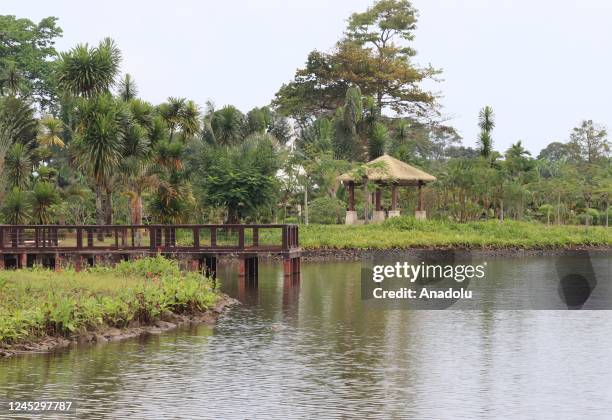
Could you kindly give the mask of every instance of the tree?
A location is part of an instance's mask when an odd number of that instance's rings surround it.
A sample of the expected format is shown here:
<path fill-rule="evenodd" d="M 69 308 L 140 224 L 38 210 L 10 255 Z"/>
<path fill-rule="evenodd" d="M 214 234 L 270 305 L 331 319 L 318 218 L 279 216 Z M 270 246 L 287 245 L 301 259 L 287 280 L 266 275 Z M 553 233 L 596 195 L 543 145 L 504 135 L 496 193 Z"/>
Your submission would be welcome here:
<path fill-rule="evenodd" d="M 553 142 L 548 144 L 545 148 L 541 150 L 536 159 L 542 160 L 546 160 L 554 162 L 567 161 L 569 154 L 568 146 L 566 144 L 559 142 Z"/>
<path fill-rule="evenodd" d="M 584 162 L 588 164 L 594 164 L 603 159 L 609 157 L 610 148 L 610 144 L 607 139 L 607 133 L 606 129 L 599 126 L 591 120 L 584 120 L 579 127 L 574 128 L 570 136 L 570 140 L 568 144 L 569 152 L 573 159 L 578 162 Z"/>
<path fill-rule="evenodd" d="M 78 127 L 72 146 L 72 154 L 78 162 L 81 169 L 91 176 L 95 184 L 97 224 L 112 224 L 112 199 L 111 182 L 112 178 L 117 172 L 122 158 L 124 134 L 122 120 L 125 116 L 123 106 L 117 102 L 111 95 L 107 93 L 91 99 L 82 101 L 77 113 Z"/>
<path fill-rule="evenodd" d="M 21 143 L 16 143 L 11 146 L 6 156 L 4 171 L 5 181 L 6 185 L 10 188 L 26 189 L 30 181 L 30 177 L 33 167 L 31 154 L 25 145 Z"/>
<path fill-rule="evenodd" d="M 257 134 L 248 138 L 242 143 L 233 147 L 211 146 L 204 146 L 193 155 L 191 161 L 194 172 L 193 180 L 198 189 L 200 200 L 202 204 L 223 207 L 227 210 L 226 223 L 238 223 L 246 217 L 255 216 L 257 210 L 271 205 L 274 201 L 278 192 L 276 174 L 279 168 L 278 153 L 275 139 L 268 134 Z"/>
<path fill-rule="evenodd" d="M 363 13 L 355 13 L 349 18 L 345 38 L 339 41 L 331 53 L 314 51 L 309 54 L 305 68 L 297 70 L 294 80 L 282 86 L 276 94 L 273 104 L 282 114 L 294 118 L 303 126 L 310 118 L 334 111 L 344 103 L 346 90 L 351 87 L 359 87 L 363 95 L 374 97 L 378 108 L 419 117 L 428 117 L 435 109 L 436 95 L 421 89 L 421 82 L 435 77 L 440 71 L 431 67 L 419 68 L 413 64 L 414 51 L 407 43 L 413 40 L 416 21 L 416 11 L 408 0 L 381 0 Z"/>
<path fill-rule="evenodd" d="M 5 223 L 16 225 L 29 223 L 31 216 L 31 202 L 28 193 L 15 187 L 7 194 L 2 207 L 2 213 Z"/>
<path fill-rule="evenodd" d="M 86 44 L 79 44 L 68 52 L 61 52 L 58 64 L 57 78 L 60 87 L 65 91 L 73 95 L 89 98 L 108 92 L 114 84 L 121 60 L 121 53 L 119 49 L 111 38 L 105 38 L 95 47 L 90 47 Z"/>
<path fill-rule="evenodd" d="M 53 217 L 52 207 L 60 202 L 59 194 L 56 190 L 54 185 L 46 182 L 38 182 L 34 187 L 31 194 L 32 206 L 32 214 L 34 222 L 38 224 L 50 224 Z"/>
<path fill-rule="evenodd" d="M 478 124 L 481 130 L 479 138 L 480 152 L 481 156 L 488 158 L 490 157 L 493 149 L 493 140 L 491 136 L 491 132 L 495 126 L 495 116 L 493 110 L 490 106 L 484 106 L 479 113 L 479 119 Z"/>
<path fill-rule="evenodd" d="M 43 146 L 48 147 L 55 146 L 61 148 L 65 146 L 64 142 L 60 136 L 61 136 L 64 129 L 62 121 L 53 117 L 49 115 L 40 120 L 39 133 L 37 137 L 38 143 Z"/>
<path fill-rule="evenodd" d="M 0 82 L 0 94 L 3 95 L 12 90 L 14 95 L 17 89 L 23 96 L 31 97 L 40 104 L 41 109 L 46 109 L 54 105 L 56 100 L 56 91 L 53 79 L 53 65 L 52 60 L 56 57 L 57 53 L 54 47 L 55 40 L 62 35 L 62 30 L 57 24 L 57 18 L 49 17 L 42 19 L 38 24 L 26 19 L 19 19 L 11 15 L 0 15 L 0 27 L 2 31 L 0 38 L 0 74 L 5 75 Z M 19 84 L 15 85 L 15 76 L 19 77 Z"/>
<path fill-rule="evenodd" d="M 215 141 L 218 145 L 236 145 L 244 138 L 245 128 L 247 123 L 246 116 L 235 107 L 231 105 L 227 105 L 220 109 L 221 110 L 214 111 L 211 117 L 210 124 Z"/>
<path fill-rule="evenodd" d="M 36 137 L 37 127 L 37 122 L 34 116 L 34 111 L 30 105 L 22 99 L 14 97 L 5 97 L 0 99 L 0 174 L 4 172 L 5 160 L 6 155 L 13 145 L 19 143 L 23 145 L 28 145 L 28 150 Z"/>
<path fill-rule="evenodd" d="M 200 130 L 199 117 L 200 119 L 200 112 L 199 108 L 195 102 L 183 98 L 169 97 L 166 103 L 161 104 L 158 108 L 159 114 L 165 122 L 170 132 L 168 141 L 172 142 L 176 131 L 180 132 L 184 140 L 193 136 Z"/>
<path fill-rule="evenodd" d="M 128 73 L 126 73 L 123 78 L 119 81 L 118 92 L 119 97 L 124 101 L 129 101 L 136 98 L 138 94 L 138 89 L 135 81 L 132 76 Z"/>

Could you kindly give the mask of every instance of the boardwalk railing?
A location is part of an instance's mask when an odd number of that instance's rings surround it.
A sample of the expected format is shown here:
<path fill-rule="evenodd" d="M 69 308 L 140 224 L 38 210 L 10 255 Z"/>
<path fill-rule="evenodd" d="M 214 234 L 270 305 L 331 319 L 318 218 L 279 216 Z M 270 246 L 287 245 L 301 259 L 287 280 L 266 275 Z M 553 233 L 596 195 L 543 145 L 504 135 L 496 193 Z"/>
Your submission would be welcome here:
<path fill-rule="evenodd" d="M 4 225 L 0 225 L 0 253 L 42 253 L 65 252 L 85 253 L 108 252 L 168 252 L 267 253 L 289 254 L 299 250 L 298 226 L 289 224 L 250 224 L 224 225 L 220 224 L 190 225 L 182 225 Z"/>

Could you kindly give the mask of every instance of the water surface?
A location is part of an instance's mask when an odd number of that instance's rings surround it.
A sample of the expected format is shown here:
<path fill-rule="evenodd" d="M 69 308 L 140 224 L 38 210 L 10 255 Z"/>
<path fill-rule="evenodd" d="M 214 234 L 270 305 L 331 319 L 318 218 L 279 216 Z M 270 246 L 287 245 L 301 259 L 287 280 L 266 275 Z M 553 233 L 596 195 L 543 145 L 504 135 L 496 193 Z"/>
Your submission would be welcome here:
<path fill-rule="evenodd" d="M 214 327 L 200 325 L 150 337 L 72 349 L 51 354 L 23 356 L 0 361 L 0 395 L 13 400 L 75 399 L 79 418 L 180 418 L 331 418 L 335 417 L 390 418 L 609 418 L 612 408 L 612 314 L 608 311 L 551 311 L 473 310 L 417 311 L 374 309 L 364 304 L 360 295 L 360 263 L 345 262 L 303 263 L 300 285 L 285 288 L 280 263 L 261 263 L 258 288 L 239 288 L 233 266 L 225 266 L 219 277 L 227 279 L 222 288 L 245 303 L 224 315 Z M 551 272 L 551 257 L 535 257 L 527 259 L 495 259 L 495 282 L 503 285 L 504 277 L 529 272 L 529 278 Z"/>

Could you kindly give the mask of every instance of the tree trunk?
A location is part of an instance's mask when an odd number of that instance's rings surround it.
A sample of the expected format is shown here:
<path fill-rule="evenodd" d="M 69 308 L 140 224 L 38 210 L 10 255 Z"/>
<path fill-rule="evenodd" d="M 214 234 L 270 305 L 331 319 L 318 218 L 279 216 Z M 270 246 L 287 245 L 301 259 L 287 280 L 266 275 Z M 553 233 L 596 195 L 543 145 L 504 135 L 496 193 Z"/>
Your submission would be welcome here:
<path fill-rule="evenodd" d="M 309 208 L 308 199 L 308 189 L 307 185 L 305 185 L 304 194 L 304 224 L 307 225 L 309 224 L 309 217 L 308 206 Z"/>
<path fill-rule="evenodd" d="M 370 199 L 368 191 L 367 178 L 364 177 L 363 183 L 364 201 L 364 224 L 368 224 L 369 208 L 369 201 Z"/>
<path fill-rule="evenodd" d="M 560 213 L 560 206 L 561 204 L 560 193 L 558 193 L 557 209 L 556 210 L 557 225 L 559 225 L 561 224 Z"/>
<path fill-rule="evenodd" d="M 96 224 L 100 226 L 104 224 L 104 209 L 103 200 L 102 187 L 97 184 L 95 188 L 96 198 L 95 202 L 96 208 Z M 97 237 L 98 241 L 103 241 L 103 233 L 100 227 L 97 231 Z"/>
<path fill-rule="evenodd" d="M 609 200 L 606 200 L 606 214 L 605 225 L 607 229 L 609 226 Z"/>
<path fill-rule="evenodd" d="M 501 200 L 500 201 L 500 220 L 503 224 L 504 220 L 504 203 L 503 199 Z"/>
<path fill-rule="evenodd" d="M 105 194 L 106 198 L 104 202 L 105 210 L 105 219 L 104 223 L 107 225 L 113 225 L 113 208 L 112 191 L 106 188 Z M 110 228 L 106 230 L 106 236 L 111 236 L 112 232 L 111 232 Z"/>
<path fill-rule="evenodd" d="M 136 193 L 131 200 L 131 223 L 134 225 L 142 225 L 142 199 L 139 193 Z M 141 246 L 141 233 L 139 229 L 136 229 L 134 233 L 135 246 Z"/>

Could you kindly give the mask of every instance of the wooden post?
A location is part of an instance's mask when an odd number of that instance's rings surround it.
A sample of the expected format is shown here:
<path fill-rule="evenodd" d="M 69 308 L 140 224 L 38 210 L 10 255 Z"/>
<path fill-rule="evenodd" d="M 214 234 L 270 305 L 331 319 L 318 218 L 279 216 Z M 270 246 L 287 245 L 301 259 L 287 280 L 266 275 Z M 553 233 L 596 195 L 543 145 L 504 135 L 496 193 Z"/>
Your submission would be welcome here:
<path fill-rule="evenodd" d="M 381 211 L 381 191 L 380 187 L 378 187 L 376 188 L 375 197 L 375 210 L 377 211 Z"/>
<path fill-rule="evenodd" d="M 22 253 L 21 255 L 20 253 L 20 264 L 19 268 L 25 269 L 26 267 L 27 269 L 27 255 L 26 253 Z"/>
<path fill-rule="evenodd" d="M 284 258 L 283 263 L 283 268 L 284 276 L 287 277 L 291 277 L 292 273 L 292 259 L 290 258 Z"/>
<path fill-rule="evenodd" d="M 349 181 L 348 187 L 349 191 L 349 211 L 354 211 L 355 207 L 354 189 L 355 185 L 353 181 Z"/>
<path fill-rule="evenodd" d="M 391 209 L 392 211 L 396 211 L 397 207 L 397 200 L 398 196 L 397 191 L 397 185 L 392 185 L 391 190 Z"/>
<path fill-rule="evenodd" d="M 4 254 L 0 254 L 0 270 L 4 270 L 5 268 L 5 256 Z"/>
<path fill-rule="evenodd" d="M 80 272 L 82 271 L 82 267 L 83 259 L 82 255 L 77 255 L 75 259 L 75 270 L 76 272 Z"/>
<path fill-rule="evenodd" d="M 422 189 L 423 183 L 422 181 L 419 181 L 418 186 L 418 209 L 419 211 L 423 211 L 423 193 Z"/>

